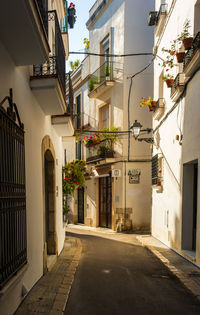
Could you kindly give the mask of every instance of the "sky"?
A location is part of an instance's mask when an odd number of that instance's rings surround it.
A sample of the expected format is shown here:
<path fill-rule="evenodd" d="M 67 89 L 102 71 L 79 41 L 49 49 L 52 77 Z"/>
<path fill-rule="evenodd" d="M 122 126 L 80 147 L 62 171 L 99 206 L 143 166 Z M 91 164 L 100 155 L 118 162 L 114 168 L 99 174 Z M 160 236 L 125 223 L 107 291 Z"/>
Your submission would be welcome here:
<path fill-rule="evenodd" d="M 97 0 L 71 0 L 73 1 L 68 0 L 68 5 L 72 2 L 75 4 L 77 19 L 73 29 L 69 29 L 68 34 L 69 32 L 69 51 L 84 51 L 83 39 L 86 38 L 84 37 L 89 38 L 88 30 L 87 29 L 85 24 L 89 18 L 89 11 L 92 6 L 95 2 Z M 69 56 L 68 60 L 66 64 L 67 68 L 66 70 L 68 73 L 69 69 L 69 61 L 78 59 L 82 60 L 84 57 L 84 55 L 69 55 Z"/>

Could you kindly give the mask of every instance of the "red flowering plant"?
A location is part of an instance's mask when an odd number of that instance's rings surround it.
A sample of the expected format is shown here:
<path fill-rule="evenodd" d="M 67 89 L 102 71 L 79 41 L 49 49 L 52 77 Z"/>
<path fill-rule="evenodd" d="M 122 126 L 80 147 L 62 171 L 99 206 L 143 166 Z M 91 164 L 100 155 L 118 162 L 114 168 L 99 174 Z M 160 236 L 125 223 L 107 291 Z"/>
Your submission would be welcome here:
<path fill-rule="evenodd" d="M 66 195 L 73 195 L 74 191 L 79 189 L 78 188 L 83 188 L 85 181 L 85 177 L 84 177 L 86 170 L 86 162 L 82 160 L 74 160 L 74 161 L 67 163 L 63 168 L 63 194 Z"/>
<path fill-rule="evenodd" d="M 85 136 L 83 141 L 82 142 L 87 146 L 85 147 L 89 147 L 100 143 L 101 139 L 100 135 L 99 133 L 96 133 L 92 136 L 86 137 Z"/>

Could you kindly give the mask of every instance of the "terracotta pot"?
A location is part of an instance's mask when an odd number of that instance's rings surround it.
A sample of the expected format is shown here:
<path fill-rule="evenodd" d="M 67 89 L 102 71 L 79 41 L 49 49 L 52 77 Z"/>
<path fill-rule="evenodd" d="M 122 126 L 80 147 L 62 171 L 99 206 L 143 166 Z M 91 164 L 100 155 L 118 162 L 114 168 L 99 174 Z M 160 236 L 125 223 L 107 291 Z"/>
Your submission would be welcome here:
<path fill-rule="evenodd" d="M 167 80 L 166 81 L 167 87 L 169 88 L 173 86 L 174 80 L 175 79 L 169 79 Z"/>
<path fill-rule="evenodd" d="M 191 48 L 193 41 L 193 37 L 188 37 L 190 38 L 187 38 L 182 41 L 185 49 L 187 50 Z"/>
<path fill-rule="evenodd" d="M 156 101 L 151 101 L 151 105 L 149 105 L 149 111 L 154 111 L 154 109 L 156 106 Z"/>
<path fill-rule="evenodd" d="M 185 55 L 185 52 L 178 52 L 176 53 L 177 61 L 178 63 L 182 63 L 184 59 Z"/>
<path fill-rule="evenodd" d="M 87 143 L 85 146 L 88 148 L 89 147 L 91 147 L 95 144 L 91 143 Z"/>

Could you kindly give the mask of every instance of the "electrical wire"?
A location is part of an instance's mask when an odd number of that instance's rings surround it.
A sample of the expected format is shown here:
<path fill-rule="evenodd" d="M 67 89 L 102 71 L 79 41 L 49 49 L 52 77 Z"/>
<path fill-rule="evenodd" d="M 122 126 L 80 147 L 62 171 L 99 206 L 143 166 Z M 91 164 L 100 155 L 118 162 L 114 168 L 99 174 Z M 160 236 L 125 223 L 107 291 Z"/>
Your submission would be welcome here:
<path fill-rule="evenodd" d="M 77 55 L 81 54 L 95 56 L 100 56 L 115 57 L 124 57 L 139 56 L 147 56 L 151 55 L 151 56 L 155 54 L 151 53 L 139 53 L 123 54 L 110 54 L 98 53 L 86 52 L 82 52 L 78 51 L 80 52 L 69 52 L 69 56 L 71 54 L 77 54 Z"/>

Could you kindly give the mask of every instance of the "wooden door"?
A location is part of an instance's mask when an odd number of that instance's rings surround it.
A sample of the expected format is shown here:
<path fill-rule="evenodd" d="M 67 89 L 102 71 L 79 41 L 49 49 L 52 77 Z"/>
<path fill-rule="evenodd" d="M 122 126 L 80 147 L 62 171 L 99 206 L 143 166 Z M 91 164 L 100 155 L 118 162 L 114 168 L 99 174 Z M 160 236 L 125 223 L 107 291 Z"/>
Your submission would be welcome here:
<path fill-rule="evenodd" d="M 84 188 L 79 188 L 78 191 L 78 223 L 83 223 L 84 225 Z"/>
<path fill-rule="evenodd" d="M 112 180 L 111 175 L 107 177 L 103 177 L 99 179 L 99 224 L 101 227 L 110 228 L 111 228 L 112 224 Z"/>

